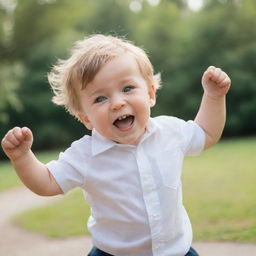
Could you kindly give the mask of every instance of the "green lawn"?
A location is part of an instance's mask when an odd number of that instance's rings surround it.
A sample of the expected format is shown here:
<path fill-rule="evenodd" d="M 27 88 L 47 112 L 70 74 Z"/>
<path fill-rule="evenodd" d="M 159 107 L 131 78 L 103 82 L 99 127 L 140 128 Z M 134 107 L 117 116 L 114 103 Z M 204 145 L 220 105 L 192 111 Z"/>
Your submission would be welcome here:
<path fill-rule="evenodd" d="M 1 161 L 0 164 L 0 191 L 2 191 L 12 187 L 21 185 L 22 184 L 11 165 L 9 161 Z M 41 152 L 35 155 L 43 162 L 45 163 L 53 159 L 57 159 L 58 157 L 59 151 L 49 151 L 45 152 Z"/>
<path fill-rule="evenodd" d="M 53 204 L 41 208 L 37 208 L 21 214 L 17 216 L 14 220 L 14 222 L 23 227 L 27 229 L 35 231 L 51 237 L 67 237 L 89 233 L 86 230 L 86 224 L 88 216 L 90 211 L 83 198 L 82 192 L 80 189 L 76 189 L 70 193 Z"/>
<path fill-rule="evenodd" d="M 223 141 L 211 149 L 206 151 L 200 157 L 190 157 L 186 158 L 183 175 L 184 203 L 189 213 L 193 227 L 195 240 L 210 240 L 229 241 L 256 242 L 256 155 L 256 138 L 250 138 L 251 139 Z M 86 220 L 89 214 L 89 209 L 85 204 L 80 190 L 75 190 L 53 205 L 37 209 L 24 213 L 16 218 L 17 223 L 22 226 L 55 237 L 64 237 L 86 233 Z M 43 158 L 47 161 L 50 155 L 46 154 Z"/>
<path fill-rule="evenodd" d="M 193 226 L 195 239 L 200 240 L 242 241 L 245 242 L 256 242 L 256 138 L 251 138 L 246 140 L 228 141 L 222 142 L 211 149 L 203 153 L 200 157 L 187 159 L 185 163 L 184 182 L 184 202 L 191 218 Z"/>
<path fill-rule="evenodd" d="M 16 186 L 21 185 L 21 181 L 20 181 L 12 167 L 8 161 L 3 161 L 5 162 L 0 162 L 0 192 L 9 188 L 12 187 Z"/>

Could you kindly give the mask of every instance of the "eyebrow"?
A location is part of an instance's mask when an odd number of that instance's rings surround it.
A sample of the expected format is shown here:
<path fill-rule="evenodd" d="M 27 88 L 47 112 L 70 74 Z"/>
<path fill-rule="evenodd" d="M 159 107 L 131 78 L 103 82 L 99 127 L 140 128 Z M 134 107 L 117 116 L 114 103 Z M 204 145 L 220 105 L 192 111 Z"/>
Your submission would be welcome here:
<path fill-rule="evenodd" d="M 97 89 L 93 91 L 91 91 L 93 92 L 88 95 L 91 97 L 95 96 L 102 93 L 103 93 L 104 89 L 105 88 L 100 88 L 102 89 Z"/>
<path fill-rule="evenodd" d="M 135 79 L 134 79 L 130 77 L 125 77 L 127 78 L 122 79 L 118 82 L 119 86 L 124 84 L 125 83 L 134 83 L 136 82 Z M 90 97 L 93 97 L 99 94 L 100 94 L 104 93 L 105 87 L 104 88 L 96 89 L 89 94 Z"/>

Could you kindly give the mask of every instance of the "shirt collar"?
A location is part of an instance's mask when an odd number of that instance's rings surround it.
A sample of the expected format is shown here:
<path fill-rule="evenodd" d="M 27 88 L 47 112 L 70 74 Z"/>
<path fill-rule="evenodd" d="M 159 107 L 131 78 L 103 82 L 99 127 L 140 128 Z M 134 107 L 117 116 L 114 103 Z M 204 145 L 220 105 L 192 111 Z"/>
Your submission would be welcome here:
<path fill-rule="evenodd" d="M 113 147 L 117 144 L 113 141 L 108 139 L 100 134 L 94 129 L 93 128 L 92 135 L 92 156 L 94 156 L 103 152 Z"/>
<path fill-rule="evenodd" d="M 115 146 L 124 146 L 121 144 L 119 144 L 105 137 L 100 134 L 94 129 L 93 128 L 92 135 L 92 156 L 95 156 Z M 140 144 L 153 134 L 156 130 L 156 125 L 153 118 L 150 118 L 146 128 L 146 131 L 141 140 L 139 144 Z"/>
<path fill-rule="evenodd" d="M 147 123 L 146 131 L 141 140 L 139 144 L 143 143 L 143 141 L 144 141 L 156 132 L 157 128 L 156 124 L 155 123 L 154 118 L 149 118 L 148 125 Z"/>

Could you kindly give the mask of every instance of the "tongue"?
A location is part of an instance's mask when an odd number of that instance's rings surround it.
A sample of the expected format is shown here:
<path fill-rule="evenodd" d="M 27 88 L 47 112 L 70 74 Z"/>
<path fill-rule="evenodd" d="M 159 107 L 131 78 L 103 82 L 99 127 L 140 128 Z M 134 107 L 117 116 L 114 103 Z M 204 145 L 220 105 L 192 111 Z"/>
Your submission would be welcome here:
<path fill-rule="evenodd" d="M 128 117 L 122 120 L 116 120 L 114 124 L 117 128 L 121 129 L 125 129 L 130 127 L 132 125 L 133 121 L 133 117 L 131 116 L 129 117 Z"/>

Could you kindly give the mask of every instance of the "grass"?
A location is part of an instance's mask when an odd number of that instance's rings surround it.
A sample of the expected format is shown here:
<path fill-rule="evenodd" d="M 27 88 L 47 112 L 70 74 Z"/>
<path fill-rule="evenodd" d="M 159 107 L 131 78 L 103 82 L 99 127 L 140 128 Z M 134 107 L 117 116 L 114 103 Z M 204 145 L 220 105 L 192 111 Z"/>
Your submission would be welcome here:
<path fill-rule="evenodd" d="M 83 198 L 81 189 L 76 189 L 70 193 L 53 204 L 41 208 L 37 208 L 21 214 L 16 217 L 14 221 L 16 223 L 24 228 L 38 232 L 39 232 L 50 237 L 62 238 L 67 237 L 79 235 L 88 234 L 88 230 L 86 233 L 86 222 L 90 212 L 89 208 L 86 204 Z"/>
<path fill-rule="evenodd" d="M 256 153 L 256 138 L 251 138 L 246 140 L 228 141 L 222 142 L 211 149 L 204 152 L 199 158 L 188 158 L 185 163 L 185 167 L 183 183 L 185 192 L 184 195 L 184 202 L 190 216 L 193 226 L 195 240 L 212 240 L 229 241 L 256 242 L 256 199 L 255 201 L 256 189 L 255 183 L 256 177 L 256 163 L 255 159 Z"/>
<path fill-rule="evenodd" d="M 10 163 L 10 161 L 1 161 L 0 164 L 0 191 L 2 191 L 12 187 L 18 186 L 22 184 L 16 173 Z M 41 152 L 37 154 L 36 155 L 40 161 L 44 162 L 45 163 L 53 159 L 57 159 L 59 153 L 60 152 L 55 150 L 53 151 L 49 151 Z"/>
<path fill-rule="evenodd" d="M 0 162 L 0 192 L 9 188 L 16 186 L 21 185 L 21 182 L 17 176 L 11 165 L 8 161 L 3 161 L 5 162 Z"/>
<path fill-rule="evenodd" d="M 256 177 L 256 138 L 248 139 L 223 141 L 211 149 L 207 150 L 200 157 L 190 157 L 186 159 L 184 167 L 183 178 L 184 202 L 186 208 L 189 214 L 193 227 L 195 240 L 235 241 L 246 242 L 256 242 L 256 199 L 255 201 L 256 189 L 255 183 Z M 87 219 L 89 215 L 89 208 L 85 205 L 81 190 L 76 190 L 59 201 L 49 206 L 26 212 L 16 218 L 16 222 L 23 227 L 55 237 L 65 237 L 84 234 L 88 232 L 85 228 Z M 52 155 L 47 153 L 44 156 L 40 155 L 41 159 L 49 160 Z"/>

